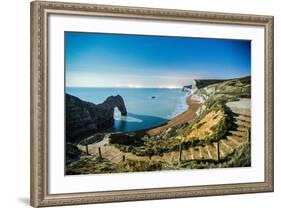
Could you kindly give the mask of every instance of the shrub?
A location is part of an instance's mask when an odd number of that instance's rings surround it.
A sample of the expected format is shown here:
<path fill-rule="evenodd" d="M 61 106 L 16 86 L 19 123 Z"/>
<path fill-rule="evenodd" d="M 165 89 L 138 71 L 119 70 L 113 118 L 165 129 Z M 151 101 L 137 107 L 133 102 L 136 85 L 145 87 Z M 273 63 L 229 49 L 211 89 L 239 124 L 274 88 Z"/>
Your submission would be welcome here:
<path fill-rule="evenodd" d="M 158 162 L 143 160 L 129 160 L 129 159 L 124 162 L 125 163 L 121 163 L 116 167 L 116 171 L 119 172 L 134 172 L 145 171 L 149 171 L 162 170 L 163 164 L 162 162 Z"/>

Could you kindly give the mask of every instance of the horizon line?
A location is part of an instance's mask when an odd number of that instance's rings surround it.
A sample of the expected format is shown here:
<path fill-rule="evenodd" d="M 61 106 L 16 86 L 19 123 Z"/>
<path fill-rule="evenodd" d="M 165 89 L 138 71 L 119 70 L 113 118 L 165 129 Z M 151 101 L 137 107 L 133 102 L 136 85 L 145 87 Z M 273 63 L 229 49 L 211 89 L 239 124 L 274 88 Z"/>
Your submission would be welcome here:
<path fill-rule="evenodd" d="M 121 86 L 65 86 L 65 88 L 124 88 L 137 89 L 141 88 L 139 89 L 145 88 L 149 89 L 150 88 L 168 89 L 180 89 L 184 87 L 185 86 L 168 87 L 170 86 L 162 87 L 158 87 L 154 86 L 148 87 L 140 86 L 142 87 L 137 87 Z"/>

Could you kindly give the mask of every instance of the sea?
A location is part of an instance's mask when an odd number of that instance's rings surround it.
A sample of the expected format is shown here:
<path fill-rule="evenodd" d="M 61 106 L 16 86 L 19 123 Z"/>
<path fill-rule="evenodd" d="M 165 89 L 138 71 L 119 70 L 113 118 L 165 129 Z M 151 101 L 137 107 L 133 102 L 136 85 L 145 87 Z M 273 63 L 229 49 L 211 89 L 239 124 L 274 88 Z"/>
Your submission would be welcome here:
<path fill-rule="evenodd" d="M 91 102 L 95 104 L 99 104 L 106 100 L 107 97 L 114 95 L 119 95 L 123 97 L 128 114 L 125 116 L 121 116 L 121 114 L 117 108 L 115 108 L 114 115 L 114 126 L 106 131 L 111 132 L 130 132 L 153 128 L 166 123 L 173 118 L 187 110 L 188 107 L 186 103 L 186 99 L 190 92 L 181 91 L 183 90 L 179 88 L 106 88 L 72 87 L 67 87 L 65 92 L 86 101 Z"/>

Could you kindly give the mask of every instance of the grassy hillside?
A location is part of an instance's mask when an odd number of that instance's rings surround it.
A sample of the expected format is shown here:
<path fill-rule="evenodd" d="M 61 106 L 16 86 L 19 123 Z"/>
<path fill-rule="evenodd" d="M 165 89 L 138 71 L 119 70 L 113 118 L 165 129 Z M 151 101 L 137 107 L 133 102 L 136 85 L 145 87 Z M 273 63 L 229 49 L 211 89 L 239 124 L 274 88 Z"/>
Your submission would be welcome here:
<path fill-rule="evenodd" d="M 66 169 L 68 174 L 91 173 L 120 172 L 148 171 L 157 170 L 207 168 L 245 167 L 251 165 L 250 144 L 251 118 L 250 109 L 245 107 L 244 103 L 250 103 L 251 93 L 251 77 L 243 77 L 245 78 L 222 81 L 199 89 L 192 94 L 198 97 L 203 101 L 196 113 L 195 119 L 173 127 L 165 129 L 160 133 L 154 136 L 150 136 L 144 132 L 139 133 L 115 133 L 106 135 L 108 142 L 101 145 L 98 143 L 89 144 L 90 156 L 76 161 L 68 165 Z M 104 153 L 105 158 L 97 159 L 98 155 L 97 146 L 102 147 L 102 151 L 109 151 Z M 80 150 L 85 152 L 85 148 L 80 147 Z"/>

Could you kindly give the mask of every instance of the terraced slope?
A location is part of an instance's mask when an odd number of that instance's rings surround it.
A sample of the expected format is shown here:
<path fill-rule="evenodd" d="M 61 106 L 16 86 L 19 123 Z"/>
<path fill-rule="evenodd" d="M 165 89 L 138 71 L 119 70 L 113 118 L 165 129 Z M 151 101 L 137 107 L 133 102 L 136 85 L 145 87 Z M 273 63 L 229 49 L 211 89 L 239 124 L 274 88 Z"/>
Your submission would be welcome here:
<path fill-rule="evenodd" d="M 185 120 L 178 125 L 172 126 L 164 127 L 154 134 L 145 134 L 139 135 L 136 133 L 119 133 L 116 141 L 113 142 L 113 133 L 105 133 L 101 139 L 88 144 L 88 149 L 89 155 L 82 154 L 82 160 L 74 162 L 68 166 L 70 174 L 89 173 L 122 172 L 128 172 L 171 169 L 200 168 L 231 167 L 245 167 L 251 164 L 250 138 L 251 122 L 251 81 L 249 76 L 245 78 L 230 80 L 220 83 L 213 84 L 199 90 L 192 95 L 200 97 L 200 105 L 196 113 L 197 116 L 191 120 Z M 85 168 L 83 157 L 92 160 L 92 162 L 86 162 L 87 168 Z M 86 153 L 86 148 L 82 145 L 78 145 L 79 149 Z M 102 160 L 99 156 L 99 150 L 101 150 Z"/>
<path fill-rule="evenodd" d="M 224 139 L 219 140 L 219 158 L 222 159 L 228 155 L 233 153 L 239 146 L 248 142 L 248 131 L 251 126 L 251 116 L 249 110 L 233 108 L 232 110 L 236 126 L 229 133 Z M 92 155 L 98 155 L 98 149 L 100 146 L 102 153 L 102 157 L 116 164 L 122 162 L 123 156 L 124 154 L 126 159 L 135 160 L 141 160 L 164 161 L 170 163 L 176 162 L 180 160 L 180 155 L 179 151 L 173 151 L 166 153 L 161 156 L 157 155 L 150 158 L 147 156 L 138 156 L 131 153 L 126 153 L 119 150 L 119 149 L 108 143 L 108 138 L 106 138 L 100 142 L 93 144 L 89 145 L 89 153 Z M 204 160 L 218 160 L 218 145 L 217 141 L 212 143 L 207 145 L 198 145 L 182 151 L 181 161 Z M 85 151 L 85 147 L 80 145 L 78 146 L 81 150 Z"/>
<path fill-rule="evenodd" d="M 233 153 L 238 147 L 250 141 L 249 129 L 251 128 L 250 100 L 251 99 L 242 99 L 242 100 L 230 103 L 226 106 L 230 107 L 234 120 L 235 125 L 224 138 L 216 142 L 206 145 L 200 145 L 190 148 L 186 150 L 182 150 L 182 160 L 218 160 L 218 143 L 219 143 L 219 158 L 222 159 L 228 155 Z M 158 159 L 162 159 L 167 160 L 171 162 L 179 160 L 179 152 L 171 152 L 164 154 L 163 158 L 157 157 Z M 241 105 L 239 104 L 244 103 L 248 105 Z"/>
<path fill-rule="evenodd" d="M 215 142 L 207 145 L 199 145 L 190 148 L 186 150 L 182 150 L 182 155 L 181 160 L 210 160 L 208 159 L 214 160 L 218 160 L 218 143 L 219 143 L 219 158 L 222 159 L 231 154 L 239 147 L 243 144 L 245 144 L 250 141 L 249 129 L 251 128 L 250 100 L 251 99 L 241 99 L 240 101 L 232 102 L 227 105 L 232 112 L 232 117 L 233 115 L 235 125 L 223 139 L 219 140 L 219 142 Z M 151 157 L 154 159 L 163 160 L 171 162 L 178 161 L 180 156 L 179 155 L 179 151 L 175 152 L 164 153 L 163 157 L 157 156 Z M 241 105 L 242 102 L 246 105 Z M 239 105 L 241 107 L 235 107 Z"/>

